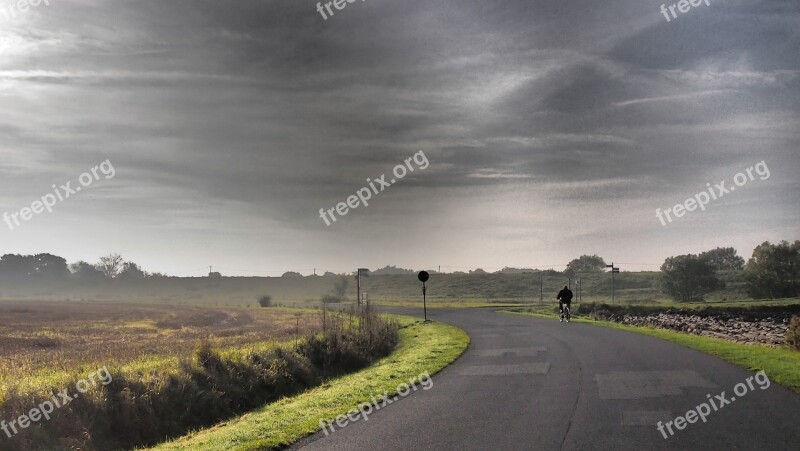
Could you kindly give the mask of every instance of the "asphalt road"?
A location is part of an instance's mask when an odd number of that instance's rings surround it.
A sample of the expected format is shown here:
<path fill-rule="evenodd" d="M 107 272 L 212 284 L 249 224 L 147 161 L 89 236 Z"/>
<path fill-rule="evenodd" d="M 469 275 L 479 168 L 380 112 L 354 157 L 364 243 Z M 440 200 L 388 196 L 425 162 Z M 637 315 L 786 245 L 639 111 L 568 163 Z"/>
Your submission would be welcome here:
<path fill-rule="evenodd" d="M 298 442 L 292 449 L 317 450 L 613 450 L 701 449 L 706 450 L 800 450 L 800 396 L 774 383 L 765 389 L 753 378 L 743 397 L 735 394 L 733 388 L 755 374 L 705 354 L 648 336 L 596 326 L 496 313 L 487 309 L 429 310 L 429 318 L 457 325 L 468 332 L 472 340 L 469 349 L 459 360 L 435 376 L 429 390 L 419 389 L 370 415 L 368 421 L 360 419 L 325 436 L 322 432 Z M 672 424 L 673 435 L 665 428 L 666 439 L 656 428 L 657 421 L 668 422 L 707 401 L 710 394 L 717 408 L 707 415 L 705 423 L 698 419 L 679 430 Z M 721 406 L 720 393 L 731 403 Z"/>

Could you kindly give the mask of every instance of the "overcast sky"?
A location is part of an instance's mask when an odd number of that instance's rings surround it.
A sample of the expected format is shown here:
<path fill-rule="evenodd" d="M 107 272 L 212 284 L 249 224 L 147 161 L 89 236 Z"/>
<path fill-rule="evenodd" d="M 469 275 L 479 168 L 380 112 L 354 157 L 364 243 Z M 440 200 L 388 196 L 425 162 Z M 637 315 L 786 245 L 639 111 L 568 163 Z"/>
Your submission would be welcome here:
<path fill-rule="evenodd" d="M 277 275 L 287 270 L 341 272 L 390 264 L 417 269 L 497 269 L 504 266 L 557 268 L 583 253 L 598 254 L 626 270 L 655 269 L 669 256 L 733 245 L 746 259 L 760 242 L 800 239 L 797 171 L 800 165 L 800 3 L 795 0 L 710 0 L 667 22 L 657 0 L 355 1 L 325 21 L 312 1 L 52 0 L 23 12 L 0 13 L 0 212 L 15 213 L 70 180 L 75 188 L 80 174 L 108 159 L 116 176 L 100 180 L 12 229 L 0 222 L 0 253 L 55 253 L 71 262 L 117 252 L 147 269 L 177 275 L 203 275 L 210 264 L 226 275 Z M 377 178 L 422 149 L 429 162 L 328 227 L 319 215 Z M 655 215 L 725 179 L 729 188 L 735 174 L 764 160 L 771 177 L 759 178 L 664 226 Z"/>

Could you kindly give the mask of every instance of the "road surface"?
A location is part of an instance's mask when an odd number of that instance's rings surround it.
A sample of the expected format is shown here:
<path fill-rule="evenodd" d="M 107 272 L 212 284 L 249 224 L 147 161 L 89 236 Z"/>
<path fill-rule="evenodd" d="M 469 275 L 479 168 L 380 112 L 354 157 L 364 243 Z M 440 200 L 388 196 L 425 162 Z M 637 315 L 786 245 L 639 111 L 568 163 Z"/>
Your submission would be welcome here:
<path fill-rule="evenodd" d="M 430 390 L 419 390 L 373 413 L 366 422 L 360 419 L 325 436 L 322 432 L 298 442 L 292 449 L 313 450 L 634 450 L 685 449 L 722 450 L 800 450 L 800 396 L 776 384 L 751 380 L 743 397 L 736 396 L 733 389 L 754 373 L 682 346 L 643 335 L 596 326 L 497 313 L 487 309 L 429 310 L 429 318 L 457 325 L 471 336 L 471 346 L 459 360 L 435 376 Z M 718 410 L 706 415 L 706 423 L 698 419 L 678 430 L 674 421 L 702 403 L 709 404 L 709 394 Z M 671 421 L 672 436 L 665 427 L 663 435 L 655 425 Z"/>

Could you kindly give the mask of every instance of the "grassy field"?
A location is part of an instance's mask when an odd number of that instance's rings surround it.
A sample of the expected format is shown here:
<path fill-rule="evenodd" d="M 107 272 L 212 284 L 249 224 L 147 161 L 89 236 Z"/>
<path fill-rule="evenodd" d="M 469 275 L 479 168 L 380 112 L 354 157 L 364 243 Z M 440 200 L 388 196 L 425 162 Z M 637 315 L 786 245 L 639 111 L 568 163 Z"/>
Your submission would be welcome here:
<path fill-rule="evenodd" d="M 674 342 L 721 358 L 729 362 L 754 371 L 764 370 L 770 379 L 800 394 L 800 352 L 782 348 L 777 348 L 756 344 L 741 344 L 719 339 L 646 327 L 633 327 L 612 322 L 598 321 L 574 317 L 572 321 L 585 323 L 643 334 Z M 548 310 L 534 313 L 524 312 L 504 311 L 503 313 L 535 316 L 556 320 L 558 316 Z"/>
<path fill-rule="evenodd" d="M 317 306 L 321 297 L 334 292 L 334 285 L 344 277 L 348 282 L 347 297 L 352 302 L 356 297 L 355 281 L 352 276 L 338 276 L 322 277 L 226 277 L 214 279 L 200 277 L 190 278 L 156 278 L 139 281 L 105 280 L 91 284 L 81 280 L 30 281 L 0 285 L 0 299 L 15 300 L 92 300 L 182 304 L 198 304 L 222 307 L 254 306 L 259 295 L 270 295 L 278 303 L 295 306 Z M 546 300 L 554 299 L 557 293 L 568 281 L 566 277 L 556 272 L 518 274 L 432 274 L 428 284 L 428 298 L 432 306 L 468 303 L 485 305 L 530 303 L 539 300 L 541 294 Z M 421 302 L 421 285 L 414 274 L 401 275 L 373 275 L 362 278 L 363 290 L 373 302 L 392 304 Z M 618 302 L 653 303 L 672 302 L 658 287 L 660 272 L 621 272 L 615 278 L 615 296 Z M 585 301 L 611 302 L 611 273 L 584 273 L 576 275 L 582 280 L 582 289 L 574 293 Z M 726 284 L 725 288 L 708 296 L 707 302 L 748 301 L 742 271 L 720 272 L 720 277 Z"/>
<path fill-rule="evenodd" d="M 10 420 L 19 418 L 60 390 L 75 395 L 55 415 L 0 443 L 0 448 L 18 451 L 32 449 L 126 449 L 136 445 L 152 445 L 167 437 L 177 437 L 195 428 L 204 427 L 320 385 L 326 381 L 360 369 L 390 354 L 400 340 L 399 325 L 379 318 L 368 308 L 339 312 L 277 308 L 246 309 L 111 303 L 58 302 L 0 303 L 0 345 L 4 375 L 0 408 Z M 102 387 L 95 386 L 82 395 L 75 394 L 76 382 L 94 374 L 100 367 L 109 377 Z M 41 353 L 34 351 L 40 342 L 48 344 Z"/>
<path fill-rule="evenodd" d="M 395 352 L 366 369 L 331 381 L 323 386 L 293 397 L 287 398 L 236 419 L 159 446 L 154 450 L 198 450 L 219 449 L 243 451 L 250 450 L 278 449 L 319 430 L 321 421 L 330 420 L 387 391 L 390 397 L 396 395 L 398 385 L 426 372 L 433 375 L 461 355 L 469 344 L 469 337 L 460 329 L 444 324 L 403 318 L 400 344 Z"/>
<path fill-rule="evenodd" d="M 201 339 L 207 340 L 215 349 L 242 349 L 254 345 L 290 341 L 297 336 L 320 330 L 319 311 L 278 308 L 219 308 L 173 305 L 149 305 L 114 302 L 17 301 L 0 303 L 0 403 L 12 389 L 21 393 L 34 393 L 85 377 L 87 369 L 106 366 L 110 369 L 127 368 L 132 370 L 175 365 L 180 358 L 191 356 Z"/>

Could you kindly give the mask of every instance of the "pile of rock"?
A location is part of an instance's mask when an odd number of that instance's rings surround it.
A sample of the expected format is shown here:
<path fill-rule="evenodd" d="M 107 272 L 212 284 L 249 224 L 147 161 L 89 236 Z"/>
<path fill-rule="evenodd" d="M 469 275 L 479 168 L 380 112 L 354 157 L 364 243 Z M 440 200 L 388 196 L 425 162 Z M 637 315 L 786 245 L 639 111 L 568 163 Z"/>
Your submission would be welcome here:
<path fill-rule="evenodd" d="M 783 345 L 785 341 L 785 335 L 789 325 L 791 315 L 767 314 L 733 314 L 719 313 L 702 315 L 668 311 L 663 313 L 610 315 L 607 319 L 628 325 L 637 326 L 647 326 L 685 332 L 705 336 L 720 338 L 742 343 L 762 343 L 772 345 Z"/>

